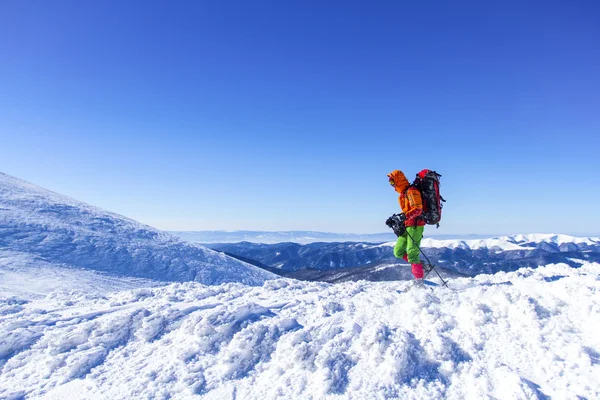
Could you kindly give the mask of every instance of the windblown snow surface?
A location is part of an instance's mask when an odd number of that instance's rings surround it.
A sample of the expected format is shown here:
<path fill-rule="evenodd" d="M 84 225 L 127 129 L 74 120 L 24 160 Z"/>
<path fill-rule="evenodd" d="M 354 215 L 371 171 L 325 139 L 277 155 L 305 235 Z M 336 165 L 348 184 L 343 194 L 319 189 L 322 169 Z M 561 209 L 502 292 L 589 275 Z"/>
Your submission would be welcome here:
<path fill-rule="evenodd" d="M 0 297 L 7 297 L 16 296 L 22 299 L 30 300 L 42 298 L 53 292 L 69 290 L 76 288 L 87 293 L 102 293 L 129 289 L 154 287 L 165 285 L 165 282 L 155 281 L 148 279 L 143 279 L 112 275 L 85 269 L 78 269 L 58 264 L 51 263 L 27 253 L 22 253 L 0 250 Z"/>
<path fill-rule="evenodd" d="M 197 283 L 173 283 L 165 286 L 101 293 L 61 290 L 31 301 L 13 295 L 0 300 L 0 398 L 17 399 L 273 399 L 480 399 L 485 398 L 508 399 L 600 399 L 600 264 L 588 263 L 577 269 L 564 264 L 451 280 L 449 287 L 414 287 L 411 282 L 349 282 L 335 285 L 282 279 L 266 281 L 262 286 L 251 287 L 236 283 L 208 286 Z"/>
<path fill-rule="evenodd" d="M 16 259 L 37 259 L 55 266 L 76 269 L 84 269 L 114 275 L 164 281 L 196 281 L 206 284 L 217 284 L 225 282 L 242 282 L 248 284 L 261 285 L 265 280 L 277 277 L 266 271 L 196 244 L 189 243 L 173 236 L 127 218 L 50 191 L 0 172 L 0 260 L 11 259 L 10 264 L 14 264 Z"/>

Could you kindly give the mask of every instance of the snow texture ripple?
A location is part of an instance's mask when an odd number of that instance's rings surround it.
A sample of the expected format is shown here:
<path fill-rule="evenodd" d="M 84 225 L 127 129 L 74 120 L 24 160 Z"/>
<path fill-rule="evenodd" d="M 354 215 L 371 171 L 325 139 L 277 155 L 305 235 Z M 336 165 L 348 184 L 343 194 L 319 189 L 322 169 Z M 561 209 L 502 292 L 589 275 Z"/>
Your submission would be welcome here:
<path fill-rule="evenodd" d="M 219 284 L 225 282 L 240 282 L 253 285 L 259 285 L 277 276 L 261 269 L 199 245 L 186 242 L 173 236 L 127 218 L 52 192 L 0 172 L 0 249 L 10 252 L 10 258 L 19 253 L 22 257 L 33 257 L 52 264 L 70 268 L 80 268 L 116 275 L 165 281 L 195 281 L 207 284 Z"/>
<path fill-rule="evenodd" d="M 55 399 L 347 399 L 548 399 L 600 398 L 600 264 L 585 263 L 580 269 L 561 264 L 492 275 L 452 279 L 449 287 L 417 288 L 406 282 L 351 282 L 334 285 L 281 279 L 268 281 L 258 288 L 232 283 L 209 287 L 196 283 L 175 283 L 160 287 L 91 294 L 77 290 L 55 292 L 31 302 L 13 295 L 0 300 L 0 398 Z"/>

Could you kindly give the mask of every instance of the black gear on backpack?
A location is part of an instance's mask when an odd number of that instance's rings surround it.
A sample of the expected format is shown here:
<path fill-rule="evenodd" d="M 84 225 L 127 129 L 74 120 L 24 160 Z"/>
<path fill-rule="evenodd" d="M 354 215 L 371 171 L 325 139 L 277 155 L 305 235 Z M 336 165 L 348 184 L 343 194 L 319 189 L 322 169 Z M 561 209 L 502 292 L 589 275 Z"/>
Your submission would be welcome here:
<path fill-rule="evenodd" d="M 410 185 L 420 190 L 423 204 L 423 212 L 421 216 L 426 224 L 439 226 L 442 214 L 443 203 L 446 200 L 441 196 L 439 191 L 441 174 L 439 174 L 435 171 L 424 169 L 416 175 L 416 180 Z"/>

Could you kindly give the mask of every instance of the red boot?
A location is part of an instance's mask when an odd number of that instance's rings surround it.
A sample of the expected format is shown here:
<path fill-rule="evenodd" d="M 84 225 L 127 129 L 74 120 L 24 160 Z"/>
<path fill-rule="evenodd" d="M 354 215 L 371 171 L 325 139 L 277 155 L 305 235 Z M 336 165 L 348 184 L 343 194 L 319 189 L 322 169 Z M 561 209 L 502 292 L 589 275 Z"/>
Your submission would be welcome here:
<path fill-rule="evenodd" d="M 424 275 L 423 267 L 422 263 L 418 263 L 420 264 L 411 264 L 412 266 L 412 273 L 415 279 L 423 279 Z"/>
<path fill-rule="evenodd" d="M 407 262 L 408 262 L 408 254 L 405 253 L 403 257 L 401 258 L 404 260 Z"/>

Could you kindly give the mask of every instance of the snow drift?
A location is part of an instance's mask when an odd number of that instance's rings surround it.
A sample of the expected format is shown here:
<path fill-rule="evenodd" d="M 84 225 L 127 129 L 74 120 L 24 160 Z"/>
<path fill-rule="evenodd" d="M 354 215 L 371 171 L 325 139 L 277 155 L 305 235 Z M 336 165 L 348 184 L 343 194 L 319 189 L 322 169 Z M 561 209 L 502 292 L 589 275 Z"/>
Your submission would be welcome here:
<path fill-rule="evenodd" d="M 27 301 L 16 297 L 0 299 L 0 398 L 57 399 L 141 398 L 164 399 L 380 399 L 385 398 L 430 399 L 547 399 L 600 398 L 600 335 L 600 264 L 588 263 L 577 269 L 561 264 L 506 273 L 450 280 L 450 288 L 412 288 L 409 282 L 391 283 L 353 282 L 334 285 L 281 279 L 266 282 L 262 287 L 250 287 L 232 283 L 210 287 L 195 283 L 177 283 L 153 289 L 137 289 L 102 295 L 77 291 L 53 293 L 42 300 Z"/>
<path fill-rule="evenodd" d="M 188 243 L 173 236 L 127 218 L 86 204 L 41 188 L 0 172 L 0 249 L 5 252 L 28 255 L 49 263 L 104 272 L 110 274 L 166 281 L 196 281 L 208 284 L 218 284 L 224 282 L 241 282 L 247 284 L 261 284 L 275 275 L 197 244 Z"/>

